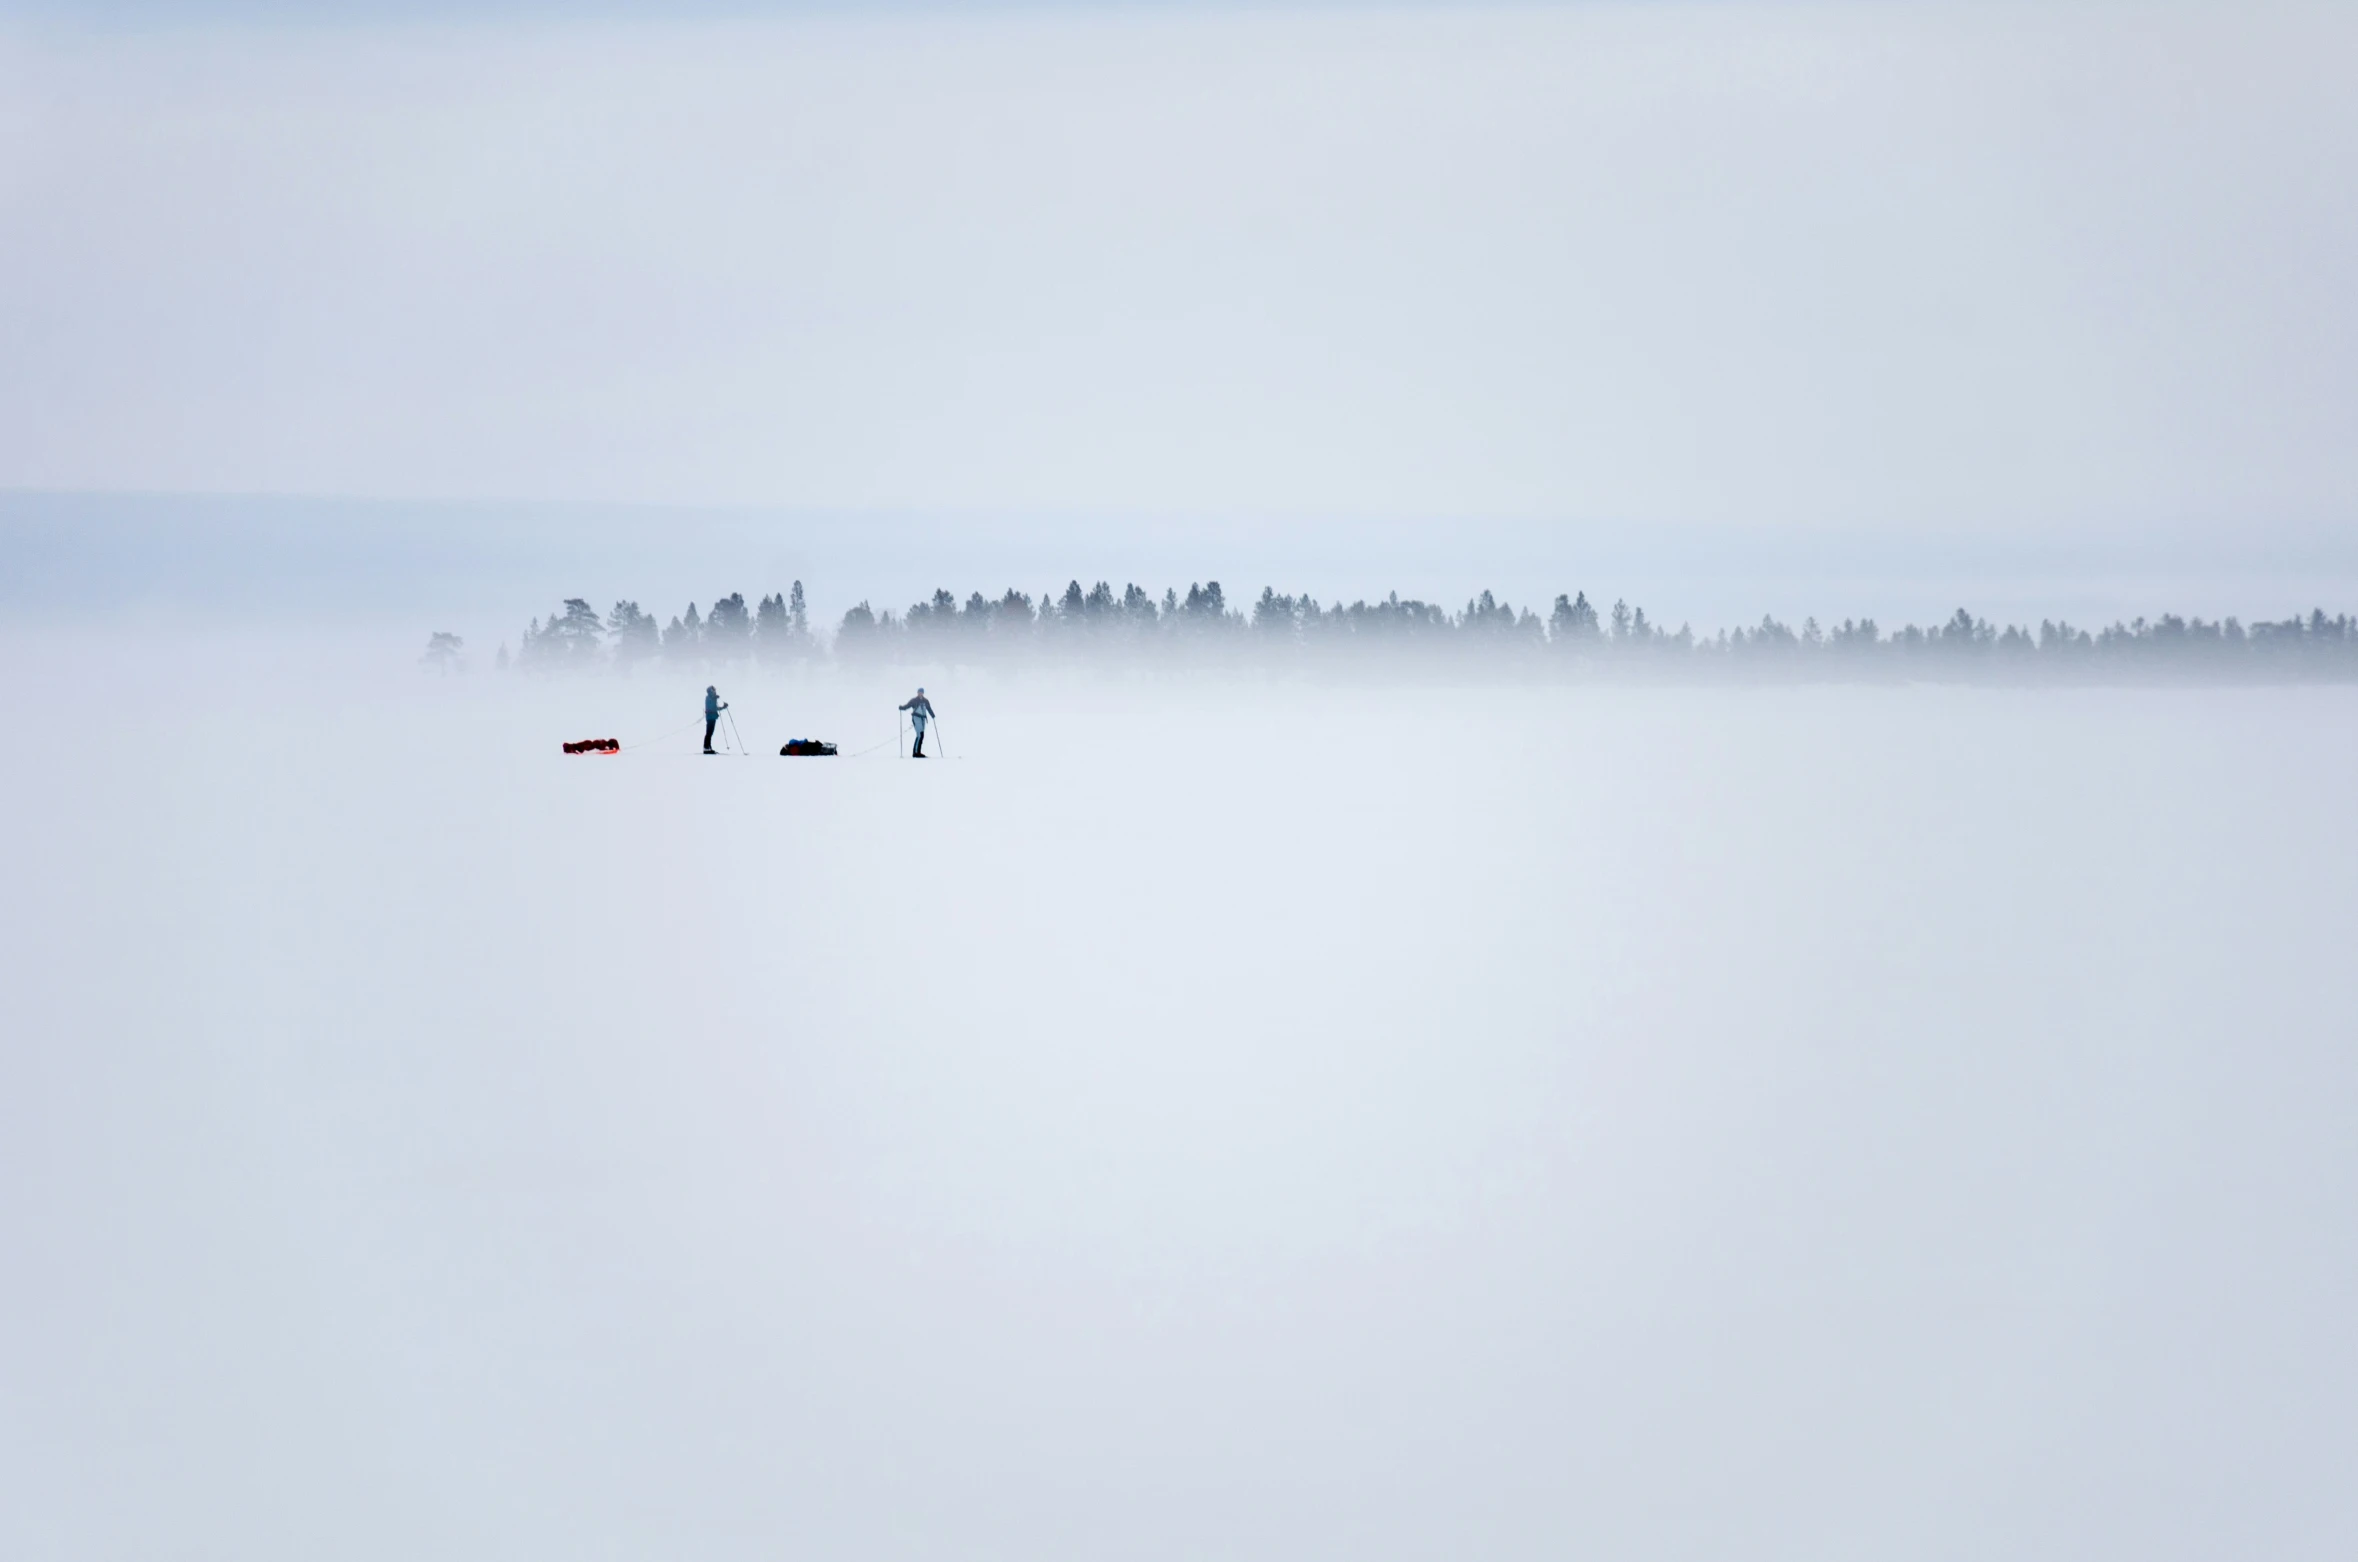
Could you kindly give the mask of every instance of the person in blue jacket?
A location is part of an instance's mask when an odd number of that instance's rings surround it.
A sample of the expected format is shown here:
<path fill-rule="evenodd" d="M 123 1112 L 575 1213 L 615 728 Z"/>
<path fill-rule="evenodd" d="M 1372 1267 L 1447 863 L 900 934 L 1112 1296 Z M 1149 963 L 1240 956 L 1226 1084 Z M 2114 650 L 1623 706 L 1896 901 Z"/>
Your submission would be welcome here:
<path fill-rule="evenodd" d="M 935 713 L 921 685 L 911 700 L 903 704 L 899 709 L 910 712 L 915 732 L 915 740 L 912 758 L 925 758 L 923 747 L 927 724 Z"/>
<path fill-rule="evenodd" d="M 728 708 L 727 704 L 718 699 L 716 686 L 707 686 L 704 702 L 705 729 L 703 753 L 714 754 L 713 739 L 720 712 Z"/>

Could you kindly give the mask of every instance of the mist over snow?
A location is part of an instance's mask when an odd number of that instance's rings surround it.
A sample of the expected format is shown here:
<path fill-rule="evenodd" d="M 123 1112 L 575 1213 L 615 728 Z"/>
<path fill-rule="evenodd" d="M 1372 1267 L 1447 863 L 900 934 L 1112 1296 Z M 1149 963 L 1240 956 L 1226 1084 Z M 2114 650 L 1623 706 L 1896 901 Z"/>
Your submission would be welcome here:
<path fill-rule="evenodd" d="M 922 3 L 0 0 L 0 1562 L 1604 1560 L 1639 1562 L 2348 1562 L 2358 1551 L 2358 492 L 2358 7 L 1729 0 L 1521 5 Z M 917 762 L 899 710 L 922 685 L 939 717 Z"/>
<path fill-rule="evenodd" d="M 21 1557 L 1020 1556 L 2342 1557 L 2358 1532 L 2346 1470 L 2358 1445 L 2358 1181 L 2352 689 L 1637 688 L 842 669 L 721 679 L 754 759 L 694 756 L 700 677 L 434 677 L 369 646 L 283 635 L 17 638 L 6 657 L 0 1085 L 0 1549 Z M 893 708 L 923 678 L 950 758 L 895 761 Z M 647 746 L 567 758 L 559 741 L 601 734 Z M 777 759 L 802 734 L 865 758 Z"/>

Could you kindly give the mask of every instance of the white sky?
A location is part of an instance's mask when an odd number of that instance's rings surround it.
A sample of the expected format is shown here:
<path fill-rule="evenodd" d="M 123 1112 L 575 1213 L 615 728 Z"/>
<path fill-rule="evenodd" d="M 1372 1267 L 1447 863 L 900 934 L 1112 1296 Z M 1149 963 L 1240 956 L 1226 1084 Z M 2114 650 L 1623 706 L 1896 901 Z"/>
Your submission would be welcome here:
<path fill-rule="evenodd" d="M 1462 516 L 1650 526 L 2287 542 L 2336 535 L 2358 502 L 2358 9 L 1728 5 L 1215 14 L 1039 12 L 621 25 L 83 27 L 53 20 L 0 25 L 0 487 L 551 499 L 1105 516 Z"/>

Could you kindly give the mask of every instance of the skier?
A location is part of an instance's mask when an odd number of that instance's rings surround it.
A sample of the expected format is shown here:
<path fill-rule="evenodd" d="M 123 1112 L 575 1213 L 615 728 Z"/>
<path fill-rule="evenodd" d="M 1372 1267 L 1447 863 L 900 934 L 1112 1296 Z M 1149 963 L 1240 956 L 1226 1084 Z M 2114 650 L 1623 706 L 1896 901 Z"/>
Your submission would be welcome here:
<path fill-rule="evenodd" d="M 911 700 L 897 708 L 911 713 L 911 718 L 915 731 L 915 743 L 912 757 L 919 758 L 925 757 L 923 746 L 927 724 L 935 713 L 921 685 Z"/>
<path fill-rule="evenodd" d="M 703 748 L 705 755 L 714 754 L 713 739 L 720 712 L 728 708 L 727 704 L 718 699 L 716 686 L 708 686 L 704 702 L 704 714 L 706 725 Z"/>

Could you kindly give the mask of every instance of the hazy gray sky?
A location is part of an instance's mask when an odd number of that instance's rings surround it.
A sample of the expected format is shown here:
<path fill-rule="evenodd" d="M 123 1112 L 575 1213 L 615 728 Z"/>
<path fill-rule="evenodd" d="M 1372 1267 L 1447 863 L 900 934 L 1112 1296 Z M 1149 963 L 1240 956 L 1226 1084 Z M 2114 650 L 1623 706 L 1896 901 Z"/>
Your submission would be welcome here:
<path fill-rule="evenodd" d="M 1647 5 L 1517 10 L 1025 10 L 600 24 L 88 26 L 55 14 L 0 26 L 0 486 L 1128 515 L 1478 516 L 1660 525 L 2285 541 L 2343 530 L 2357 498 L 2358 10 L 2339 8 Z"/>

